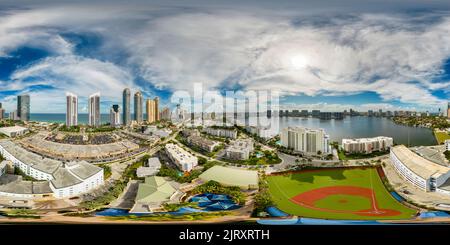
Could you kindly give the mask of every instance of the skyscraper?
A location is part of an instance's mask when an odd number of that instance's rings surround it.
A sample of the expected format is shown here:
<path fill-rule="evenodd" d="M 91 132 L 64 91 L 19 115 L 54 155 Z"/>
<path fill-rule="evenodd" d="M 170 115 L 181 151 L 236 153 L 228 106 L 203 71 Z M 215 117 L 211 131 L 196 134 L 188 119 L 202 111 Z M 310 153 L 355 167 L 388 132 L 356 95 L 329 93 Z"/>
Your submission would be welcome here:
<path fill-rule="evenodd" d="M 447 109 L 447 118 L 449 118 L 450 120 L 450 102 L 448 102 Z"/>
<path fill-rule="evenodd" d="M 120 121 L 120 109 L 119 105 L 116 104 L 112 106 L 110 110 L 110 124 L 112 127 L 116 127 L 120 126 L 121 122 Z"/>
<path fill-rule="evenodd" d="M 160 118 L 161 120 L 170 121 L 171 117 L 171 112 L 169 108 L 168 107 L 164 107 L 161 112 L 160 114 Z"/>
<path fill-rule="evenodd" d="M 125 125 L 129 125 L 131 121 L 130 101 L 130 90 L 129 88 L 125 88 L 123 91 L 123 107 L 122 105 L 123 111 L 123 124 Z"/>
<path fill-rule="evenodd" d="M 71 126 L 76 126 L 78 122 L 78 99 L 77 95 L 73 94 L 68 92 L 67 94 L 66 92 L 66 104 L 67 102 L 66 111 L 66 126 L 70 127 Z"/>
<path fill-rule="evenodd" d="M 2 103 L 0 103 L 0 120 L 5 118 L 5 111 L 2 107 Z"/>
<path fill-rule="evenodd" d="M 147 99 L 146 104 L 147 123 L 151 123 L 155 122 L 156 119 L 155 114 L 155 101 L 150 99 Z"/>
<path fill-rule="evenodd" d="M 89 121 L 89 125 L 92 126 L 96 127 L 100 125 L 100 93 L 98 92 L 89 96 L 88 105 Z"/>
<path fill-rule="evenodd" d="M 17 116 L 20 120 L 25 121 L 29 121 L 30 119 L 30 96 L 28 95 L 19 95 L 17 98 Z"/>
<path fill-rule="evenodd" d="M 154 99 L 155 103 L 155 120 L 158 121 L 160 120 L 159 109 L 159 97 L 155 97 Z"/>
<path fill-rule="evenodd" d="M 139 91 L 134 94 L 134 117 L 135 121 L 139 123 L 143 121 L 143 109 L 142 111 L 143 104 L 143 100 L 142 93 Z"/>

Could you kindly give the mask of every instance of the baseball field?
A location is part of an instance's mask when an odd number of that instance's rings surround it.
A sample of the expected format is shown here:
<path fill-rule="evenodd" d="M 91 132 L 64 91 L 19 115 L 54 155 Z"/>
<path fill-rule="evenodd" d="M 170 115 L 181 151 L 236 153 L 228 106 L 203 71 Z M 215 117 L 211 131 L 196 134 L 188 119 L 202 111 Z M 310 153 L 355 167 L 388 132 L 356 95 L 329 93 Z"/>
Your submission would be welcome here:
<path fill-rule="evenodd" d="M 268 176 L 269 190 L 275 203 L 279 209 L 287 213 L 304 217 L 328 219 L 365 220 L 407 219 L 412 217 L 416 214 L 416 210 L 407 207 L 397 201 L 385 188 L 381 180 L 376 168 L 341 169 L 329 169 L 305 170 L 300 172 L 272 175 Z"/>

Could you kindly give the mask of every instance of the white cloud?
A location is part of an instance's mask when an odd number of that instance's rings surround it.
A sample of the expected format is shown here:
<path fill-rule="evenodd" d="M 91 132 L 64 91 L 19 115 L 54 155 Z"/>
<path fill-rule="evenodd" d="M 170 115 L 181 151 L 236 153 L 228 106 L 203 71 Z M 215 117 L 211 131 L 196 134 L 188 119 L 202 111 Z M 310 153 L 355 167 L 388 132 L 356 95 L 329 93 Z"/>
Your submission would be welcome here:
<path fill-rule="evenodd" d="M 175 8 L 170 11 L 164 8 L 123 6 L 111 6 L 98 10 L 94 8 L 75 6 L 44 8 L 22 11 L 11 11 L 0 18 L 0 57 L 20 46 L 27 45 L 42 47 L 52 51 L 56 55 L 19 70 L 13 74 L 12 80 L 0 84 L 10 90 L 25 90 L 32 85 L 42 84 L 85 94 L 100 90 L 107 97 L 120 99 L 120 91 L 126 86 L 138 87 L 134 82 L 130 71 L 135 71 L 158 88 L 193 90 L 193 83 L 200 82 L 214 90 L 238 85 L 244 89 L 282 90 L 285 94 L 328 95 L 354 94 L 368 91 L 377 92 L 385 101 L 398 100 L 402 102 L 429 105 L 440 104 L 444 101 L 431 94 L 436 90 L 450 91 L 450 82 L 433 82 L 442 72 L 442 65 L 450 56 L 450 16 L 443 14 L 439 21 L 426 23 L 416 17 L 398 15 L 364 14 L 347 18 L 338 17 L 325 24 L 316 24 L 308 20 L 309 16 L 298 15 L 290 11 L 264 12 L 201 10 L 190 9 L 188 14 Z M 103 37 L 104 46 L 100 47 L 105 53 L 119 51 L 125 54 L 116 64 L 91 58 L 78 57 L 74 52 L 73 44 L 58 35 L 61 30 L 68 32 L 94 32 Z M 293 25 L 293 20 L 304 20 L 301 25 Z M 29 77 L 40 77 L 30 81 Z"/>
<path fill-rule="evenodd" d="M 23 92 L 29 92 L 35 108 L 39 110 L 50 111 L 53 109 L 57 111 L 64 111 L 65 97 L 65 91 L 70 91 L 76 94 L 80 97 L 80 104 L 82 104 L 82 99 L 87 98 L 90 94 L 101 91 L 102 97 L 102 101 L 120 101 L 122 90 L 126 87 L 132 87 L 133 83 L 133 76 L 126 70 L 111 63 L 72 55 L 65 56 L 49 57 L 27 67 L 15 71 L 11 77 L 14 82 L 6 85 L 6 89 L 15 90 L 23 90 Z M 48 86 L 54 88 L 50 90 L 34 91 L 28 88 L 33 85 Z"/>

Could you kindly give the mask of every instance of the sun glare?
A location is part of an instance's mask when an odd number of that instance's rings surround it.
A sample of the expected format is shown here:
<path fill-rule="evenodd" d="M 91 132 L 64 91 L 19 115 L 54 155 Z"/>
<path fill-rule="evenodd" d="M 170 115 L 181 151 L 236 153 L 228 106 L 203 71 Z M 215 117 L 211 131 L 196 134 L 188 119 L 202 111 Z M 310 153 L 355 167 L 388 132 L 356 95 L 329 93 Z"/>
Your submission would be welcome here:
<path fill-rule="evenodd" d="M 297 55 L 292 57 L 291 57 L 290 61 L 291 65 L 294 69 L 301 69 L 305 68 L 308 64 L 308 61 L 306 57 L 302 55 Z"/>

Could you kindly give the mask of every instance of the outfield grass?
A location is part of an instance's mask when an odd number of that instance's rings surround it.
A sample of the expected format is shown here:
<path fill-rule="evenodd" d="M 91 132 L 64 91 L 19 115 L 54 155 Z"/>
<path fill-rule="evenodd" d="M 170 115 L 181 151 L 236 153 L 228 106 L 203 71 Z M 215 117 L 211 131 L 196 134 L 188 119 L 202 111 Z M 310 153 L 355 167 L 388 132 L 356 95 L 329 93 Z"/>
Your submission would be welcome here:
<path fill-rule="evenodd" d="M 273 200 L 279 209 L 287 213 L 304 217 L 330 219 L 374 220 L 389 219 L 408 219 L 415 215 L 416 211 L 405 206 L 398 202 L 385 188 L 375 168 L 367 168 L 365 169 L 333 169 L 313 171 L 307 171 L 293 174 L 268 176 L 269 190 Z M 369 188 L 374 190 L 379 209 L 392 209 L 401 212 L 399 215 L 391 216 L 363 216 L 351 213 L 351 211 L 365 210 L 371 208 L 371 203 L 369 199 L 360 196 L 344 195 L 331 195 L 315 202 L 316 207 L 341 211 L 345 213 L 319 210 L 301 206 L 289 200 L 291 198 L 307 191 L 330 186 L 351 186 Z"/>
<path fill-rule="evenodd" d="M 448 132 L 434 131 L 434 133 L 435 137 L 438 142 L 438 144 L 443 144 L 445 140 L 450 139 L 450 134 L 446 133 Z"/>

